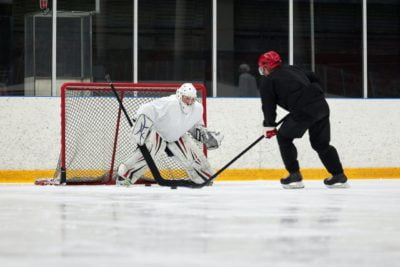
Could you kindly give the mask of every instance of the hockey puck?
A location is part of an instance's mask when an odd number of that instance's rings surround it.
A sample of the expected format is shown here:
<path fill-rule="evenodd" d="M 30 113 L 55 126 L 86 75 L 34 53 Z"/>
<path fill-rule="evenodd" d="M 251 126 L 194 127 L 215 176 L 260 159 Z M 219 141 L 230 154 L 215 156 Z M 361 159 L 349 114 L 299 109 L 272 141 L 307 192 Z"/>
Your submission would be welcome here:
<path fill-rule="evenodd" d="M 152 185 L 149 183 L 145 183 L 146 188 L 147 187 L 150 187 Z"/>
<path fill-rule="evenodd" d="M 177 186 L 171 186 L 171 189 L 177 189 Z"/>

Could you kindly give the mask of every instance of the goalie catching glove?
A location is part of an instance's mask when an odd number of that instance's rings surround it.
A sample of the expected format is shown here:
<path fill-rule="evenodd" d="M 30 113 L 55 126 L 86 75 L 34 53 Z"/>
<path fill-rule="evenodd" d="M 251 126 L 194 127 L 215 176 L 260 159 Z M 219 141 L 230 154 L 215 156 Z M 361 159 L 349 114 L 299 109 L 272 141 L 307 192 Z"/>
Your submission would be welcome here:
<path fill-rule="evenodd" d="M 224 137 L 223 133 L 213 131 L 209 131 L 207 128 L 202 125 L 195 125 L 189 132 L 193 137 L 193 138 L 202 143 L 206 145 L 207 149 L 212 150 L 219 148 Z"/>
<path fill-rule="evenodd" d="M 140 114 L 136 121 L 135 125 L 132 128 L 132 141 L 136 144 L 140 145 L 140 146 L 144 145 L 149 135 L 153 125 L 153 123 L 148 117 L 143 114 Z"/>

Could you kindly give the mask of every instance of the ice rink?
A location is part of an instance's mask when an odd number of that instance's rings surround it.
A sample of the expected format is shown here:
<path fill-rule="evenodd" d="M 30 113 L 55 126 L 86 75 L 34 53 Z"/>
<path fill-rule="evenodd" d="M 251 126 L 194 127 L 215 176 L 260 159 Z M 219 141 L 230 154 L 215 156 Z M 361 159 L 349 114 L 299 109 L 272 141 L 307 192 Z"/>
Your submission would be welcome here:
<path fill-rule="evenodd" d="M 66 186 L 0 185 L 0 266 L 8 267 L 19 266 L 119 266 L 281 266 L 400 266 L 400 179 L 351 180 L 349 189 L 328 189 L 319 181 L 305 180 L 306 189 L 297 190 L 283 190 L 277 181 L 229 182 L 216 182 L 214 186 L 201 189 L 179 188 L 175 190 L 157 186 L 146 187 L 142 185 L 128 188 L 119 188 L 112 186 Z"/>

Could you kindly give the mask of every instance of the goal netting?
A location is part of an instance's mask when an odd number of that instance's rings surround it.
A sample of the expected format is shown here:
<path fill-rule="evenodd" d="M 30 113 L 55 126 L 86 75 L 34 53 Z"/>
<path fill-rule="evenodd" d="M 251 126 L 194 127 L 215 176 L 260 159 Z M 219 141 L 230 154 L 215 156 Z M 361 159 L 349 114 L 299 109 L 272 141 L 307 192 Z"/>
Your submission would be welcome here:
<path fill-rule="evenodd" d="M 40 185 L 49 184 L 57 184 L 64 181 L 68 184 L 114 184 L 119 164 L 131 156 L 136 147 L 130 140 L 130 127 L 114 94 L 109 84 L 105 83 L 64 83 L 61 89 L 61 151 L 59 161 L 53 179 L 38 179 L 35 183 Z M 131 118 L 135 115 L 138 108 L 143 104 L 161 97 L 168 96 L 175 93 L 180 84 L 149 84 L 115 83 L 114 86 L 124 106 Z M 185 179 L 189 177 L 182 165 L 172 157 L 163 152 L 155 162 L 163 178 L 168 180 Z M 204 106 L 204 121 L 206 124 L 206 90 L 202 84 L 194 84 L 198 92 L 198 99 Z M 150 182 L 154 179 L 149 169 L 138 182 Z"/>

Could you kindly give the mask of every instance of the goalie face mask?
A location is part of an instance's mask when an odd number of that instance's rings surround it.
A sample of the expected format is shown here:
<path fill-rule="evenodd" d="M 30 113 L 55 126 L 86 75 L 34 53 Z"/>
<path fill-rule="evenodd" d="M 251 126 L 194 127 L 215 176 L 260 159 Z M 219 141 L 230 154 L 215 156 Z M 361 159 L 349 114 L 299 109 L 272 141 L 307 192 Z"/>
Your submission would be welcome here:
<path fill-rule="evenodd" d="M 197 98 L 197 92 L 194 86 L 190 83 L 183 83 L 181 87 L 177 89 L 176 94 L 177 97 L 183 113 L 186 114 L 190 113 L 193 108 L 193 105 Z"/>

